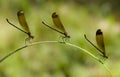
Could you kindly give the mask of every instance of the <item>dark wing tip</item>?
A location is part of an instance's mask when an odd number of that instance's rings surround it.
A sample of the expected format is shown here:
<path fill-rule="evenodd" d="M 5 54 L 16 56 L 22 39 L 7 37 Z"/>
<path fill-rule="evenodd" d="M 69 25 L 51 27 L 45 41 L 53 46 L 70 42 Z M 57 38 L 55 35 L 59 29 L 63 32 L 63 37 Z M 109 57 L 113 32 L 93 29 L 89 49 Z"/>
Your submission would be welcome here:
<path fill-rule="evenodd" d="M 44 24 L 44 21 L 41 22 Z"/>
<path fill-rule="evenodd" d="M 8 18 L 6 18 L 6 21 L 8 21 Z"/>
<path fill-rule="evenodd" d="M 17 13 L 18 16 L 25 13 L 24 12 L 23 10 L 19 10 Z"/>
<path fill-rule="evenodd" d="M 102 34 L 101 28 L 100 30 L 99 28 L 96 32 L 96 35 Z"/>
<path fill-rule="evenodd" d="M 86 34 L 84 34 L 85 39 L 86 38 Z"/>
<path fill-rule="evenodd" d="M 52 18 L 55 18 L 59 16 L 55 13 L 57 12 L 53 12 L 52 14 Z"/>

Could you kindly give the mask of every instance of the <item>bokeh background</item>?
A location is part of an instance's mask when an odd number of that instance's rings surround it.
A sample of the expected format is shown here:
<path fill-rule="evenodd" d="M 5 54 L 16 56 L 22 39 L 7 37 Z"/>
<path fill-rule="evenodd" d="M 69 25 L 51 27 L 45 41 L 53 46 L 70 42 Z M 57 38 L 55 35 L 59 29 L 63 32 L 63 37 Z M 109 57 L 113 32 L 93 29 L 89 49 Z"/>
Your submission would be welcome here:
<path fill-rule="evenodd" d="M 60 34 L 44 26 L 41 22 L 44 21 L 50 25 L 54 27 L 54 25 L 51 18 L 51 14 L 54 12 L 58 13 L 64 26 L 68 33 L 71 37 L 70 42 L 77 45 L 82 47 L 89 51 L 95 55 L 101 58 L 98 51 L 94 48 L 87 42 L 86 41 L 84 37 L 85 33 L 89 39 L 90 40 L 95 44 L 96 44 L 95 37 L 95 33 L 97 29 L 101 29 L 103 31 L 106 50 L 106 52 L 109 58 L 105 62 L 109 68 L 112 73 L 114 77 L 120 77 L 120 22 L 120 1 L 118 0 L 0 0 L 0 55 L 0 59 L 8 53 L 24 45 L 25 43 L 25 39 L 27 35 L 13 27 L 6 22 L 6 18 L 7 18 L 13 23 L 17 26 L 21 28 L 21 27 L 18 22 L 17 16 L 16 14 L 18 10 L 24 10 L 26 18 L 30 28 L 31 32 L 35 37 L 32 41 L 33 42 L 40 41 L 44 41 L 59 40 L 59 38 Z M 103 65 L 93 59 L 92 57 L 77 49 L 63 44 L 55 43 L 43 43 L 45 44 L 36 45 L 26 48 L 20 51 L 8 58 L 0 64 L 0 77 L 110 77 L 109 72 L 105 69 Z"/>

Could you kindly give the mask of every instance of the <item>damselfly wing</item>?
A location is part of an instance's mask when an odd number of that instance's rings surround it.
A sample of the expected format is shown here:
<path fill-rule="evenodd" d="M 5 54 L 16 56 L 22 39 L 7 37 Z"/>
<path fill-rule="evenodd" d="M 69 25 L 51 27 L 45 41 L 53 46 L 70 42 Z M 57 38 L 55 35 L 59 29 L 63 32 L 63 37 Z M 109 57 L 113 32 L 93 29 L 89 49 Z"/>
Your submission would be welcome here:
<path fill-rule="evenodd" d="M 25 11 L 21 10 L 17 12 L 17 16 L 20 24 L 24 30 L 21 29 L 13 24 L 7 19 L 6 19 L 9 24 L 21 31 L 28 35 L 28 38 L 26 38 L 26 41 L 34 38 L 34 36 L 32 36 L 27 23 L 25 17 L 24 12 Z"/>
<path fill-rule="evenodd" d="M 102 51 L 104 57 L 108 57 L 106 55 L 104 42 L 103 33 L 101 30 L 102 29 L 98 29 L 96 32 L 96 40 L 97 44 Z"/>
<path fill-rule="evenodd" d="M 67 33 L 59 17 L 58 14 L 56 14 L 56 12 L 55 12 L 52 14 L 52 19 L 54 24 L 59 30 L 56 29 L 52 27 L 51 27 L 43 22 L 42 22 L 46 26 L 52 29 L 55 31 L 59 32 L 59 33 L 63 34 L 65 36 L 65 38 L 70 38 L 70 36 Z M 60 30 L 60 31 L 59 31 Z"/>
<path fill-rule="evenodd" d="M 104 43 L 103 34 L 101 30 L 102 29 L 98 29 L 96 32 L 96 40 L 97 44 L 99 47 L 99 48 L 92 43 L 86 36 L 87 35 L 84 35 L 85 39 L 93 46 L 104 56 L 102 57 L 109 58 L 106 56 Z"/>
<path fill-rule="evenodd" d="M 17 16 L 20 24 L 24 30 L 28 33 L 30 33 L 30 31 L 27 23 L 25 17 L 24 12 L 25 11 L 21 10 L 17 12 Z"/>

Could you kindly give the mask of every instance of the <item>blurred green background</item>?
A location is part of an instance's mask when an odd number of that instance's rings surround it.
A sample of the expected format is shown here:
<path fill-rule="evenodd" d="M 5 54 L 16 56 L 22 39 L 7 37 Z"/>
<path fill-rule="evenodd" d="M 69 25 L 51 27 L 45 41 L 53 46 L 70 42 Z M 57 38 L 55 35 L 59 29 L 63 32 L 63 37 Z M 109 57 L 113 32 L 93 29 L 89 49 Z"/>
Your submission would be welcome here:
<path fill-rule="evenodd" d="M 64 24 L 65 28 L 70 36 L 71 36 L 70 42 L 77 45 L 82 47 L 94 54 L 98 57 L 100 57 L 99 52 L 94 48 L 85 40 L 83 35 L 86 34 L 89 39 L 90 40 L 94 43 L 96 44 L 95 38 L 95 34 L 96 30 L 100 28 L 103 31 L 104 35 L 104 39 L 106 48 L 106 52 L 109 58 L 104 62 L 107 64 L 111 71 L 114 77 L 120 77 L 120 22 L 120 9 L 119 11 L 120 5 L 120 1 L 118 0 L 64 0 L 0 0 L 0 11 L 1 9 L 0 16 L 0 59 L 8 53 L 16 49 L 25 44 L 25 39 L 27 35 L 21 32 L 10 25 L 6 22 L 6 18 L 7 18 L 13 23 L 17 26 L 21 28 L 21 27 L 18 22 L 17 16 L 16 14 L 18 10 L 24 10 L 27 22 L 28 22 L 31 32 L 35 37 L 32 41 L 33 42 L 38 41 L 59 40 L 59 38 L 60 34 L 51 30 L 43 25 L 41 22 L 44 21 L 50 25 L 53 26 L 53 21 L 52 23 L 51 14 L 56 11 L 59 15 L 63 24 Z M 0 77 L 110 77 L 108 72 L 99 62 L 95 61 L 92 57 L 77 49 L 64 45 L 57 43 L 44 43 L 46 44 L 35 45 L 22 50 L 8 58 L 0 64 Z"/>

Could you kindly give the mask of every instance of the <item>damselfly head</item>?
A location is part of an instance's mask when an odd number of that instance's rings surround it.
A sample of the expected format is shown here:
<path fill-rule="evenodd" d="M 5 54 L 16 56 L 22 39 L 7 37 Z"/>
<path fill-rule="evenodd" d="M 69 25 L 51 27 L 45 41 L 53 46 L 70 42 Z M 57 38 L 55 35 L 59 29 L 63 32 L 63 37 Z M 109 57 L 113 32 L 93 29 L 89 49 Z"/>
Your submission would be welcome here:
<path fill-rule="evenodd" d="M 64 33 L 65 37 L 68 38 L 72 38 L 66 33 Z"/>
<path fill-rule="evenodd" d="M 34 36 L 31 35 L 31 33 L 28 34 L 29 37 L 28 38 L 34 39 Z"/>

